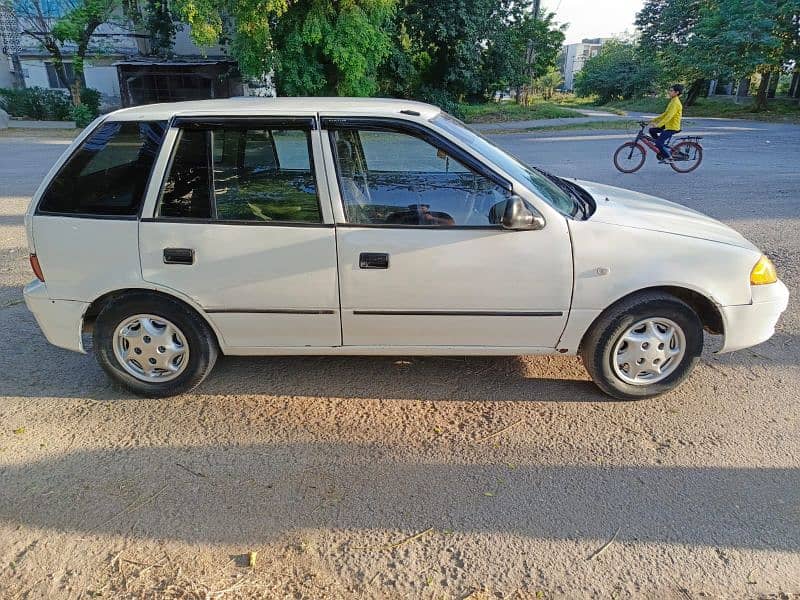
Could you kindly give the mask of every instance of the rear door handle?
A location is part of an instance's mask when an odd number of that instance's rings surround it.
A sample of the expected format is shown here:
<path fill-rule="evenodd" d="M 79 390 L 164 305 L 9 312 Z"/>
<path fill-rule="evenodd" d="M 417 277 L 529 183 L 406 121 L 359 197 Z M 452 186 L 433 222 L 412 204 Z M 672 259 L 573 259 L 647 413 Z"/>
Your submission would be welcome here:
<path fill-rule="evenodd" d="M 359 267 L 362 269 L 389 269 L 389 255 L 386 253 L 361 253 L 359 259 Z"/>
<path fill-rule="evenodd" d="M 192 265 L 194 262 L 194 250 L 186 248 L 165 248 L 163 251 L 163 260 L 164 264 L 169 264 Z"/>

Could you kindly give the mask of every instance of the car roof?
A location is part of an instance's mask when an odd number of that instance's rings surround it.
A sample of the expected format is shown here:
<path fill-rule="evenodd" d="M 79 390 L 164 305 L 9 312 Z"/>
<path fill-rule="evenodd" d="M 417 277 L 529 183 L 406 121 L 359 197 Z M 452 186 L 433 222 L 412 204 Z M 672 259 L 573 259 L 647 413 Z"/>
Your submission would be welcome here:
<path fill-rule="evenodd" d="M 107 119 L 113 121 L 154 120 L 167 120 L 177 115 L 210 114 L 237 116 L 256 114 L 290 116 L 299 112 L 326 113 L 379 116 L 397 116 L 403 111 L 415 111 L 423 119 L 431 119 L 442 111 L 437 106 L 409 100 L 377 98 L 323 97 L 286 97 L 276 98 L 240 97 L 238 98 L 192 101 L 145 105 L 122 109 L 109 114 Z"/>

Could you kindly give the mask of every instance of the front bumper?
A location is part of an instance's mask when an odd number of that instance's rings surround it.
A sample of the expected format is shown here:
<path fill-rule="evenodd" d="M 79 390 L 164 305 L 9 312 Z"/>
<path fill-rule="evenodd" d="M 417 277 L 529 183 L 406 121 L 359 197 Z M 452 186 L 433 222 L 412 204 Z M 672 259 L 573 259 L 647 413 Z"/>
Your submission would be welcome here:
<path fill-rule="evenodd" d="M 54 300 L 49 297 L 45 283 L 35 279 L 24 288 L 24 298 L 28 308 L 34 316 L 40 328 L 49 342 L 56 346 L 78 352 L 85 353 L 82 342 L 81 334 L 84 314 L 89 306 L 88 302 L 60 300 Z"/>
<path fill-rule="evenodd" d="M 773 284 L 752 287 L 753 297 L 751 304 L 721 307 L 724 326 L 725 338 L 723 346 L 718 352 L 725 353 L 756 345 L 768 340 L 774 333 L 778 319 L 788 306 L 789 292 L 786 285 L 779 281 Z"/>

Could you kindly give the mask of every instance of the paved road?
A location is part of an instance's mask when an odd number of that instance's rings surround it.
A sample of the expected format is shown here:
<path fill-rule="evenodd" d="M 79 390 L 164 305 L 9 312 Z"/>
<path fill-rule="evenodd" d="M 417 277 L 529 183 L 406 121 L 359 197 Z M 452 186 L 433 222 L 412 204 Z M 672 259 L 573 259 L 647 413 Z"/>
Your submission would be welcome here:
<path fill-rule="evenodd" d="M 757 348 L 722 357 L 706 354 L 695 376 L 683 388 L 663 398 L 637 403 L 609 402 L 595 390 L 574 358 L 411 359 L 375 358 L 225 359 L 197 394 L 170 400 L 139 400 L 109 386 L 93 359 L 49 347 L 19 300 L 19 286 L 28 279 L 21 216 L 27 198 L 64 145 L 57 140 L 0 138 L 0 553 L 0 595 L 75 599 L 90 590 L 117 597 L 147 589 L 161 595 L 232 589 L 230 596 L 465 598 L 514 597 L 613 597 L 642 596 L 650 598 L 749 597 L 800 593 L 800 250 L 800 179 L 796 161 L 800 127 L 738 122 L 703 122 L 707 160 L 698 172 L 682 176 L 651 162 L 637 175 L 616 174 L 610 162 L 621 132 L 525 134 L 498 136 L 496 141 L 522 157 L 558 173 L 656 193 L 711 214 L 734 226 L 773 255 L 794 296 L 776 338 Z M 646 248 L 630 248 L 649 262 L 663 259 Z M 256 568 L 247 568 L 244 554 L 259 551 Z"/>

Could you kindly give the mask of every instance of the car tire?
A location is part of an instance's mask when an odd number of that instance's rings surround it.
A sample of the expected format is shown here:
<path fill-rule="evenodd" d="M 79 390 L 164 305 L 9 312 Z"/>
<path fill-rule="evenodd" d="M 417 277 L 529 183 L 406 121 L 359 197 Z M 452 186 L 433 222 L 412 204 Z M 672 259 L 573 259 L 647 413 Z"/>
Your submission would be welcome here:
<path fill-rule="evenodd" d="M 213 368 L 219 353 L 216 337 L 206 322 L 195 312 L 180 302 L 168 297 L 145 293 L 133 293 L 109 302 L 98 315 L 94 325 L 93 345 L 99 364 L 112 379 L 136 395 L 151 398 L 169 397 L 189 392 L 203 382 Z M 144 354 L 138 346 L 133 348 L 140 356 L 126 354 L 131 348 L 126 333 L 135 333 L 137 325 L 143 341 L 132 342 L 143 346 Z M 162 360 L 170 361 L 169 368 L 159 370 L 147 364 L 147 360 L 160 365 Z M 160 341 L 168 338 L 173 342 L 160 345 Z M 148 376 L 144 371 L 151 367 L 154 371 Z M 146 335 L 149 330 L 154 332 L 152 338 Z M 129 361 L 122 356 L 131 356 Z M 151 352 L 152 358 L 146 358 Z M 121 347 L 127 344 L 127 349 Z M 163 351 L 167 354 L 159 355 Z"/>
<path fill-rule="evenodd" d="M 658 396 L 675 388 L 688 378 L 699 360 L 703 345 L 703 326 L 695 311 L 683 301 L 669 294 L 657 292 L 647 292 L 625 299 L 609 308 L 596 320 L 583 340 L 579 353 L 594 383 L 606 394 L 619 400 L 637 400 Z"/>

